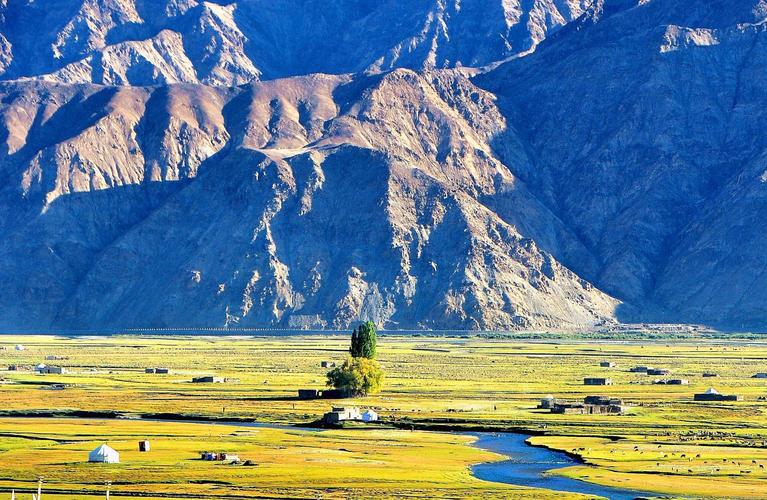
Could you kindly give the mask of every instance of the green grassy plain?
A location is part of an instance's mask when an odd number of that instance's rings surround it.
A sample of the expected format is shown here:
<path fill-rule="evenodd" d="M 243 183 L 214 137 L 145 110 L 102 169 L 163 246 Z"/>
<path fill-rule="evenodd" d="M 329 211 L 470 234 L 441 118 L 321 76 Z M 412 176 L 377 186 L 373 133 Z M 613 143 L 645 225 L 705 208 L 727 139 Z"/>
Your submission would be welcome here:
<path fill-rule="evenodd" d="M 312 432 L 215 426 L 216 434 L 210 435 L 210 425 L 117 420 L 80 420 L 53 418 L 9 418 L 14 412 L 51 411 L 116 411 L 126 415 L 167 414 L 296 424 L 312 422 L 329 409 L 331 402 L 294 400 L 298 388 L 323 388 L 322 360 L 342 361 L 349 337 L 210 338 L 125 336 L 78 338 L 1 336 L 0 369 L 9 364 L 32 366 L 42 362 L 69 368 L 65 375 L 38 375 L 29 371 L 1 372 L 0 405 L 8 417 L 0 419 L 0 489 L 30 487 L 41 473 L 51 488 L 83 494 L 99 491 L 105 479 L 115 481 L 115 491 L 157 495 L 198 495 L 203 498 L 314 496 L 527 496 L 541 498 L 541 490 L 507 487 L 474 479 L 467 466 L 499 457 L 471 447 L 471 438 L 452 434 L 388 429 Z M 754 341 L 691 340 L 599 341 L 408 337 L 379 337 L 379 359 L 387 374 L 382 394 L 343 403 L 375 408 L 383 418 L 423 425 L 476 426 L 521 429 L 544 434 L 531 439 L 535 443 L 581 456 L 586 464 L 555 471 L 560 474 L 604 484 L 682 496 L 763 498 L 767 489 L 767 405 L 767 380 L 750 378 L 755 372 L 767 372 L 767 344 Z M 593 393 L 621 397 L 632 406 L 624 416 L 554 415 L 534 408 L 540 398 L 548 394 L 575 401 Z M 205 463 L 194 459 L 205 449 L 235 451 L 259 464 L 252 468 Z M 85 464 L 86 452 L 105 440 L 124 454 L 122 464 L 102 467 Z M 652 385 L 653 376 L 628 372 L 629 367 L 642 364 L 671 370 L 670 378 L 689 378 L 690 386 Z M 693 403 L 692 395 L 710 387 L 744 396 L 741 402 Z M 191 384 L 190 379 L 202 373 L 238 379 L 226 384 Z M 583 387 L 582 378 L 589 376 L 610 376 L 615 386 Z M 154 443 L 150 454 L 135 452 L 135 441 L 145 436 Z M 170 367 L 170 375 L 144 374 L 144 367 Z M 50 390 L 48 383 L 67 383 L 65 390 Z M 599 368 L 602 360 L 617 362 L 617 368 Z M 702 372 L 717 372 L 717 378 L 702 378 Z M 63 357 L 61 361 L 44 361 L 47 355 Z M 12 350 L 18 342 L 27 346 L 25 351 Z"/>

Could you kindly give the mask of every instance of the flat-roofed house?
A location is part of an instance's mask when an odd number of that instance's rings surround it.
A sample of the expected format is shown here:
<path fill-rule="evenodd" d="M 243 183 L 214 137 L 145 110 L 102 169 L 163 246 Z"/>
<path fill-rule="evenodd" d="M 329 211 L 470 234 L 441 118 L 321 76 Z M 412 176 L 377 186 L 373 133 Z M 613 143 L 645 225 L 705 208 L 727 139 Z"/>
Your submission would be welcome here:
<path fill-rule="evenodd" d="M 583 379 L 584 385 L 612 385 L 613 381 L 609 378 L 593 377 L 588 377 Z"/>
<path fill-rule="evenodd" d="M 357 407 L 333 407 L 331 411 L 325 414 L 323 418 L 323 422 L 330 424 L 337 424 L 343 421 L 352 420 L 362 420 L 362 415 Z"/>

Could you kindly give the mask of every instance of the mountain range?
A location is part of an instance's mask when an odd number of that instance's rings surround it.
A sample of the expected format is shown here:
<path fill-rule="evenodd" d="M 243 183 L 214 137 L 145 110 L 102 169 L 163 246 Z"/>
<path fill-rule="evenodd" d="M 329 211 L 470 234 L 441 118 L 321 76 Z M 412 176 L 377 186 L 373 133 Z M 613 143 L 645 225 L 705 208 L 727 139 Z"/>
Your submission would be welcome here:
<path fill-rule="evenodd" d="M 0 328 L 19 330 L 214 327 L 342 328 L 368 318 L 387 328 L 499 330 L 587 327 L 618 322 L 703 323 L 726 328 L 767 329 L 765 232 L 760 228 L 767 212 L 766 0 L 336 0 L 251 0 L 204 2 L 193 0 L 0 0 Z"/>

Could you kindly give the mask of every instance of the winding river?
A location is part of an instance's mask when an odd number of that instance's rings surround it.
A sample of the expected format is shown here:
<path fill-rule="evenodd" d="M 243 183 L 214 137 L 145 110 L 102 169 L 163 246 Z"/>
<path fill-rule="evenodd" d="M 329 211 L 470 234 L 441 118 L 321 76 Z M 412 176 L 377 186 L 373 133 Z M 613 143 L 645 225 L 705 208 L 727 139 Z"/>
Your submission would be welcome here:
<path fill-rule="evenodd" d="M 509 457 L 507 460 L 478 464 L 472 467 L 472 472 L 475 477 L 486 481 L 590 495 L 616 500 L 632 500 L 636 498 L 652 498 L 660 496 L 654 493 L 609 487 L 545 473 L 548 471 L 575 465 L 579 463 L 564 453 L 529 445 L 525 442 L 530 436 L 524 434 L 489 432 L 466 432 L 478 438 L 474 446 Z M 252 427 L 309 432 L 323 432 L 325 429 L 261 422 L 205 421 L 198 420 L 140 419 L 146 422 L 170 422 L 205 425 L 223 425 L 239 427 Z"/>
<path fill-rule="evenodd" d="M 472 469 L 474 476 L 483 480 L 523 486 L 542 488 L 558 491 L 580 493 L 608 498 L 612 500 L 631 500 L 637 498 L 648 498 L 657 497 L 658 493 L 652 493 L 609 487 L 554 475 L 545 474 L 545 472 L 554 469 L 577 465 L 576 461 L 565 454 L 544 448 L 532 446 L 526 443 L 527 435 L 508 433 L 470 433 L 478 438 L 475 446 L 507 456 L 508 460 L 475 465 Z"/>
<path fill-rule="evenodd" d="M 470 432 L 469 434 L 478 438 L 474 446 L 510 457 L 502 461 L 479 464 L 472 467 L 472 472 L 475 477 L 486 481 L 547 489 L 557 491 L 579 493 L 607 498 L 611 500 L 632 500 L 638 498 L 657 498 L 657 493 L 645 492 L 605 486 L 545 473 L 554 469 L 577 465 L 577 461 L 563 453 L 540 447 L 531 446 L 525 442 L 530 436 L 524 434 L 481 432 Z M 275 428 L 283 430 L 298 430 L 322 433 L 322 429 L 253 422 L 232 424 L 242 426 Z"/>

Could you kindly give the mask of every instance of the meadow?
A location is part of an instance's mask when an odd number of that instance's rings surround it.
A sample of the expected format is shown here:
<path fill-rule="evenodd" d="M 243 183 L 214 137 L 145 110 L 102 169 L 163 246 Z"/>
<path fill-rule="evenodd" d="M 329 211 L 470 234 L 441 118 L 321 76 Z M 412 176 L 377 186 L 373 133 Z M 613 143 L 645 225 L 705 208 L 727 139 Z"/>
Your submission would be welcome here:
<path fill-rule="evenodd" d="M 41 474 L 50 489 L 81 498 L 103 491 L 103 481 L 113 481 L 115 494 L 195 498 L 402 496 L 460 497 L 464 496 L 541 498 L 546 492 L 480 481 L 471 475 L 469 465 L 503 458 L 471 446 L 471 436 L 424 429 L 476 429 L 523 430 L 535 434 L 530 442 L 580 456 L 585 463 L 554 472 L 598 483 L 680 496 L 761 498 L 767 489 L 767 400 L 767 380 L 750 377 L 767 369 L 767 344 L 756 340 L 688 339 L 608 340 L 406 337 L 379 337 L 379 360 L 388 374 L 381 394 L 342 402 L 376 409 L 384 420 L 395 422 L 398 428 L 344 429 L 319 432 L 123 419 L 144 417 L 163 418 L 243 419 L 286 424 L 308 424 L 318 419 L 334 401 L 296 399 L 298 388 L 324 388 L 322 361 L 342 361 L 348 345 L 347 336 L 243 337 L 165 337 L 131 336 L 94 337 L 12 336 L 0 338 L 0 369 L 15 363 L 21 370 L 0 372 L 0 490 L 31 488 Z M 630 406 L 624 415 L 555 415 L 535 407 L 547 394 L 574 401 L 596 394 L 620 397 Z M 252 468 L 199 461 L 199 451 L 233 451 L 257 464 Z M 106 441 L 123 454 L 123 464 L 86 464 L 87 451 Z M 712 386 L 724 394 L 740 394 L 743 402 L 694 402 L 692 396 Z M 41 362 L 66 367 L 69 373 L 39 375 L 27 369 Z M 122 419 L 63 419 L 78 412 L 116 412 Z M 638 364 L 671 370 L 670 376 L 656 377 L 627 371 Z M 206 374 L 230 378 L 224 384 L 192 384 L 191 377 Z M 611 377 L 614 386 L 583 386 L 583 377 Z M 654 385 L 654 378 L 688 378 L 689 385 Z M 153 443 L 151 453 L 139 454 L 135 443 L 145 437 Z M 146 367 L 168 367 L 171 374 L 144 374 Z M 600 368 L 600 360 L 617 363 L 615 368 Z M 62 391 L 50 388 L 55 383 L 66 384 Z M 717 378 L 703 378 L 703 372 L 717 373 Z"/>

